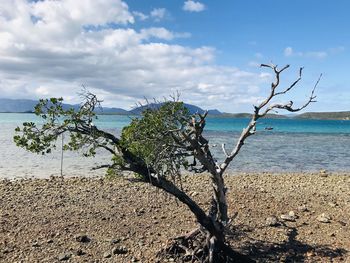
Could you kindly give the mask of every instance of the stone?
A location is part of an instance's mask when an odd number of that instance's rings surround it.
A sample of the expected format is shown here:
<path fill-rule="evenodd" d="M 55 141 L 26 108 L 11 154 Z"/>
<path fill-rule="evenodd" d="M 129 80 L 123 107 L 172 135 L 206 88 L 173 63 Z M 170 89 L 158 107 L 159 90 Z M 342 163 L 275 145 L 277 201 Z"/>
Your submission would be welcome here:
<path fill-rule="evenodd" d="M 109 251 L 108 251 L 104 253 L 103 256 L 105 258 L 111 258 L 112 256 L 111 252 Z"/>
<path fill-rule="evenodd" d="M 70 259 L 71 258 L 71 254 L 69 253 L 62 253 L 58 256 L 58 260 L 61 261 L 65 261 Z"/>
<path fill-rule="evenodd" d="M 40 244 L 39 243 L 35 241 L 35 242 L 32 243 L 32 247 L 40 247 Z"/>
<path fill-rule="evenodd" d="M 78 256 L 81 256 L 87 254 L 85 252 L 80 249 L 78 249 L 75 254 Z"/>
<path fill-rule="evenodd" d="M 121 239 L 119 238 L 115 238 L 117 239 L 111 239 L 110 242 L 112 244 L 116 244 L 121 242 Z"/>
<path fill-rule="evenodd" d="M 86 243 L 90 242 L 92 240 L 86 235 L 79 235 L 75 236 L 75 239 L 77 242 Z"/>
<path fill-rule="evenodd" d="M 287 214 L 283 214 L 279 217 L 285 221 L 289 221 L 293 222 L 295 221 L 297 217 L 294 212 L 295 211 L 291 211 Z"/>
<path fill-rule="evenodd" d="M 126 254 L 128 251 L 126 247 L 124 246 L 118 246 L 120 247 L 113 248 L 112 251 L 113 254 Z"/>
<path fill-rule="evenodd" d="M 341 226 L 346 226 L 347 224 L 347 222 L 343 221 L 338 221 Z"/>
<path fill-rule="evenodd" d="M 327 177 L 328 175 L 327 170 L 323 169 L 322 169 L 318 172 L 320 172 L 320 176 L 323 177 Z"/>
<path fill-rule="evenodd" d="M 306 205 L 302 205 L 300 206 L 296 209 L 300 212 L 307 212 L 308 211 L 308 207 L 307 209 Z"/>
<path fill-rule="evenodd" d="M 337 206 L 337 204 L 332 202 L 328 202 L 328 205 L 333 208 Z"/>
<path fill-rule="evenodd" d="M 191 194 L 191 197 L 194 197 L 198 195 L 198 192 L 193 191 Z"/>
<path fill-rule="evenodd" d="M 272 226 L 272 227 L 280 225 L 279 224 L 279 223 L 278 219 L 274 216 L 269 216 L 271 217 L 266 218 L 266 225 L 268 226 Z"/>
<path fill-rule="evenodd" d="M 328 214 L 324 213 L 323 213 L 321 214 L 317 217 L 317 220 L 322 223 L 330 223 L 331 218 Z"/>

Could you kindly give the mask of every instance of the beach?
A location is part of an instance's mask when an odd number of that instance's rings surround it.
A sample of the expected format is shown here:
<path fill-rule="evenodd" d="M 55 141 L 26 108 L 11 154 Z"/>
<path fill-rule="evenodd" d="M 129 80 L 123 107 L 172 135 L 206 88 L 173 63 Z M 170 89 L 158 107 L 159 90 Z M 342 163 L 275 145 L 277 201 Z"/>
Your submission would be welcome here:
<path fill-rule="evenodd" d="M 155 257 L 157 252 L 164 247 L 168 239 L 188 232 L 197 226 L 195 219 L 186 207 L 161 191 L 147 184 L 131 181 L 121 177 L 111 179 L 99 177 L 74 177 L 70 178 L 53 177 L 44 179 L 0 180 L 0 262 L 157 262 Z M 349 262 L 350 238 L 350 196 L 350 173 L 329 173 L 322 171 L 317 173 L 245 173 L 231 174 L 225 177 L 228 190 L 229 215 L 236 215 L 231 224 L 232 233 L 228 240 L 235 249 L 249 255 L 259 262 Z M 186 191 L 199 205 L 208 208 L 210 199 L 211 187 L 208 175 L 192 175 L 188 174 L 183 177 L 183 186 Z M 288 214 L 294 217 L 288 218 Z"/>

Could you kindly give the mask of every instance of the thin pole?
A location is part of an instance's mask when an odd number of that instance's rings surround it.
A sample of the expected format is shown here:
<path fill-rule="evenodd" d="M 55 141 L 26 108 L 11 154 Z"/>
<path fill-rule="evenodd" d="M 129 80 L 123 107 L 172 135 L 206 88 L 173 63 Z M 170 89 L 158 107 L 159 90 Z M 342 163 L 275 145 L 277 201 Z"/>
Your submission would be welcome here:
<path fill-rule="evenodd" d="M 60 173 L 61 171 L 61 176 L 63 176 L 63 153 L 64 139 L 64 134 L 62 134 L 62 138 L 61 151 L 61 166 Z"/>

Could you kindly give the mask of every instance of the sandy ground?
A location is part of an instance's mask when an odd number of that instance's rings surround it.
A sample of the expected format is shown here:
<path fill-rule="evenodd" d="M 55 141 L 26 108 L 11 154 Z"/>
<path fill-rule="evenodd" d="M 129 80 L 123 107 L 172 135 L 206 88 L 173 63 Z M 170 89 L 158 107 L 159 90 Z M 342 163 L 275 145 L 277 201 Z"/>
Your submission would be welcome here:
<path fill-rule="evenodd" d="M 166 243 L 168 239 L 196 228 L 195 219 L 184 205 L 176 203 L 174 199 L 146 184 L 131 182 L 122 178 L 110 179 L 72 178 L 64 179 L 58 177 L 50 179 L 4 180 L 0 181 L 0 262 L 156 262 L 155 255 Z M 350 174 L 335 174 L 319 173 L 317 174 L 243 174 L 225 177 L 229 190 L 228 198 L 231 215 L 238 213 L 232 225 L 231 245 L 241 252 L 247 253 L 260 262 L 350 262 Z M 184 188 L 201 205 L 208 208 L 210 199 L 210 183 L 207 176 L 197 176 L 186 175 L 183 180 Z M 273 226 L 277 218 L 278 223 Z"/>

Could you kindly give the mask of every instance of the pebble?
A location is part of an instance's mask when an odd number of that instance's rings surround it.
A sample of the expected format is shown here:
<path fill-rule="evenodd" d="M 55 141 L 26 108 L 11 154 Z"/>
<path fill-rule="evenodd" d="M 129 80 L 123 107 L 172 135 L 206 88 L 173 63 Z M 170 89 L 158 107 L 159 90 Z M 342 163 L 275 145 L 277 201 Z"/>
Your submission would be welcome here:
<path fill-rule="evenodd" d="M 86 235 L 79 235 L 75 236 L 75 239 L 77 242 L 86 243 L 90 242 L 92 240 Z"/>
<path fill-rule="evenodd" d="M 330 223 L 330 221 L 331 217 L 327 214 L 325 213 L 321 213 L 323 214 L 320 214 L 317 218 L 318 221 L 324 223 Z"/>
<path fill-rule="evenodd" d="M 302 205 L 298 207 L 297 210 L 301 212 L 305 212 L 308 211 L 308 207 L 307 209 L 306 205 Z"/>
<path fill-rule="evenodd" d="M 297 216 L 295 215 L 294 211 L 291 211 L 287 214 L 283 214 L 279 217 L 282 219 L 286 221 L 289 221 L 294 222 L 296 220 Z"/>
<path fill-rule="evenodd" d="M 190 195 L 192 196 L 190 197 L 194 197 L 198 195 L 198 192 L 193 191 Z"/>
<path fill-rule="evenodd" d="M 81 255 L 87 254 L 85 252 L 80 249 L 78 249 L 75 254 L 78 256 L 83 256 Z"/>
<path fill-rule="evenodd" d="M 103 256 L 104 258 L 108 258 L 112 257 L 112 256 L 111 252 L 108 251 L 104 253 Z"/>
<path fill-rule="evenodd" d="M 126 254 L 128 251 L 126 247 L 124 246 L 118 246 L 120 247 L 113 248 L 112 251 L 113 254 Z"/>
<path fill-rule="evenodd" d="M 333 208 L 337 206 L 337 204 L 332 202 L 328 202 L 328 205 Z"/>
<path fill-rule="evenodd" d="M 58 258 L 59 261 L 65 261 L 70 259 L 71 255 L 72 254 L 67 253 L 63 253 L 59 255 Z"/>
<path fill-rule="evenodd" d="M 323 169 L 318 172 L 320 172 L 320 176 L 323 177 L 327 177 L 328 175 L 327 170 Z"/>
<path fill-rule="evenodd" d="M 275 216 L 271 216 L 267 218 L 266 219 L 266 225 L 268 226 L 272 226 L 272 227 L 280 225 L 279 224 L 278 220 Z"/>
<path fill-rule="evenodd" d="M 121 242 L 121 239 L 119 238 L 114 238 L 116 239 L 111 239 L 107 241 L 110 242 L 112 244 L 116 244 Z"/>

